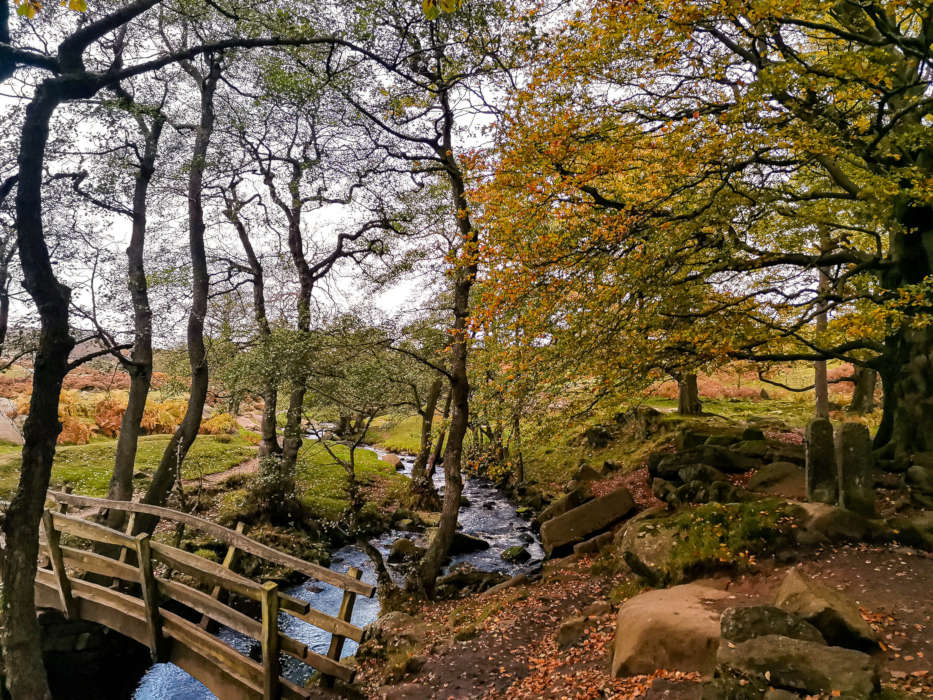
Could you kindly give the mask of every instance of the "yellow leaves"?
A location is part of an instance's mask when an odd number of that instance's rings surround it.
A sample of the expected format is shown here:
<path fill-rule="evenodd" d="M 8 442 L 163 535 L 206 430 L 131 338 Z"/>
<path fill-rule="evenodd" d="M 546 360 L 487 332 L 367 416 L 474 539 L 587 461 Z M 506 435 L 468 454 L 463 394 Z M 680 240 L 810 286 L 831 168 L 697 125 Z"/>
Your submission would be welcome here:
<path fill-rule="evenodd" d="M 16 10 L 17 15 L 29 19 L 33 19 L 42 10 L 42 3 L 38 0 L 15 0 Z M 87 11 L 87 4 L 86 0 L 61 0 L 60 5 L 66 7 L 70 10 L 83 13 Z"/>
<path fill-rule="evenodd" d="M 41 9 L 41 3 L 36 0 L 17 0 L 16 7 L 16 11 L 18 15 L 30 19 L 34 18 Z"/>

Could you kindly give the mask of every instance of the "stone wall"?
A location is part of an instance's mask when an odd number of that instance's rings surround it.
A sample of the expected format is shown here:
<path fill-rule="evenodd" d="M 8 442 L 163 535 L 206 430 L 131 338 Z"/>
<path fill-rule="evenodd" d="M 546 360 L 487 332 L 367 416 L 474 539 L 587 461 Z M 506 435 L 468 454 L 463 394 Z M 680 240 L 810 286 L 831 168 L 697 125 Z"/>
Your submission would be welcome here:
<path fill-rule="evenodd" d="M 39 614 L 44 660 L 53 697 L 71 700 L 99 700 L 103 698 L 118 700 L 131 698 L 142 676 L 151 664 L 149 650 L 142 645 L 110 629 L 92 622 L 67 620 L 59 611 L 42 610 Z"/>

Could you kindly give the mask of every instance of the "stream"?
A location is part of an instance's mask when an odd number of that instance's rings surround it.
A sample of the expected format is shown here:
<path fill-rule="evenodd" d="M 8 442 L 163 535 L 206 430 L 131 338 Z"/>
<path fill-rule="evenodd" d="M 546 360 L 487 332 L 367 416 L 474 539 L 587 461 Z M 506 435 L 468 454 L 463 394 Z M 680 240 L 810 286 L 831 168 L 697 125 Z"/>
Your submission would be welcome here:
<path fill-rule="evenodd" d="M 493 484 L 481 479 L 469 478 L 464 481 L 463 494 L 469 504 L 461 507 L 459 519 L 462 532 L 482 538 L 491 544 L 489 549 L 453 557 L 448 567 L 463 562 L 485 571 L 497 571 L 512 575 L 532 568 L 544 555 L 539 541 L 528 523 L 517 514 L 515 508 Z M 142 679 L 134 696 L 135 700 L 215 700 L 215 696 L 201 683 L 173 664 L 154 664 Z M 332 615 L 337 615 L 344 591 L 329 585 L 310 580 L 285 592 L 307 601 L 316 609 Z M 319 653 L 326 654 L 330 643 L 331 634 L 282 612 L 279 618 L 280 630 Z M 348 545 L 332 553 L 331 569 L 344 573 L 352 565 L 363 571 L 362 580 L 376 584 L 376 574 L 371 560 L 356 545 Z M 376 597 L 369 599 L 357 596 L 351 622 L 361 628 L 375 620 L 379 613 L 379 603 Z M 282 655 L 283 676 L 302 686 L 312 673 L 311 669 L 295 659 Z M 246 655 L 256 642 L 222 626 L 217 637 Z M 402 536 L 417 539 L 418 535 L 404 531 L 392 530 L 371 541 L 385 557 L 394 541 Z M 525 546 L 532 556 L 530 562 L 515 564 L 501 560 L 501 552 L 515 545 Z M 434 474 L 434 482 L 440 493 L 444 492 L 444 472 L 439 467 Z M 357 644 L 352 640 L 345 640 L 343 656 L 354 655 Z M 410 475 L 413 464 L 413 457 L 402 457 L 403 474 Z M 366 447 L 380 457 L 388 453 L 376 448 Z M 395 574 L 392 564 L 388 564 L 390 571 Z"/>

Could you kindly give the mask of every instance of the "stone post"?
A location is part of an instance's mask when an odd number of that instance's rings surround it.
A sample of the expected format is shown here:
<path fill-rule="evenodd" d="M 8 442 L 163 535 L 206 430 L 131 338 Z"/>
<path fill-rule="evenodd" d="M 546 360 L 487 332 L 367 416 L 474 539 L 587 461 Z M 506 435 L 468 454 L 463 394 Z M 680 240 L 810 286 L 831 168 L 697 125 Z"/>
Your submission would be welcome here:
<path fill-rule="evenodd" d="M 816 418 L 807 425 L 805 436 L 806 455 L 805 468 L 807 500 L 832 504 L 837 503 L 838 493 L 838 481 L 833 439 L 833 428 L 831 422 L 825 418 Z"/>
<path fill-rule="evenodd" d="M 875 494 L 872 473 L 873 458 L 871 441 L 869 431 L 865 425 L 855 422 L 847 422 L 840 425 L 836 439 L 836 453 L 839 489 L 839 504 L 847 509 L 867 517 L 875 517 Z"/>

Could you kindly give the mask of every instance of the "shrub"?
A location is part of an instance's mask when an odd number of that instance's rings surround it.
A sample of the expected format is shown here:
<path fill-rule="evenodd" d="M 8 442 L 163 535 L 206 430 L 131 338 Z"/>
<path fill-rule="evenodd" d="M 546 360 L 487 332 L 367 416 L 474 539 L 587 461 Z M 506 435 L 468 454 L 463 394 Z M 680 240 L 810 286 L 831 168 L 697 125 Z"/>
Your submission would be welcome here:
<path fill-rule="evenodd" d="M 228 413 L 219 413 L 202 422 L 198 433 L 214 435 L 235 433 L 237 427 L 234 417 Z"/>
<path fill-rule="evenodd" d="M 90 440 L 92 432 L 90 426 L 75 418 L 70 416 L 61 417 L 63 428 L 57 439 L 57 444 L 71 444 L 80 445 L 87 444 Z"/>

